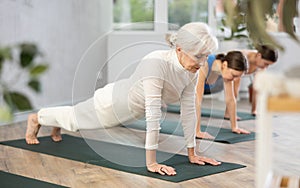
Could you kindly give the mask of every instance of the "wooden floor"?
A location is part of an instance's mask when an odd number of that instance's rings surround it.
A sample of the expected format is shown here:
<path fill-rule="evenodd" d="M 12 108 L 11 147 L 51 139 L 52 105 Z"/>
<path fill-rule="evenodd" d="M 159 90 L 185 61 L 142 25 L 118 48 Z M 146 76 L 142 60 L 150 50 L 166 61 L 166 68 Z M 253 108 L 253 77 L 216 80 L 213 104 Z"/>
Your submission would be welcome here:
<path fill-rule="evenodd" d="M 128 187 L 132 188 L 149 187 L 157 187 L 186 188 L 190 187 L 213 188 L 217 187 L 236 188 L 250 188 L 254 187 L 255 155 L 255 142 L 251 141 L 233 144 L 224 144 L 206 141 L 197 140 L 197 154 L 215 158 L 218 160 L 242 164 L 248 167 L 231 171 L 190 180 L 179 183 L 173 183 L 161 180 L 123 172 L 79 162 L 69 160 L 6 146 L 0 145 L 0 170 L 65 186 L 82 188 L 87 187 Z M 295 115 L 287 114 L 278 114 L 273 118 L 274 130 L 279 136 L 274 138 L 274 156 L 273 160 L 275 165 L 274 170 L 275 174 L 281 175 L 296 176 L 300 176 L 300 137 L 298 136 L 300 131 L 299 121 L 300 119 L 299 114 Z M 87 131 L 74 134 L 75 133 L 64 132 L 66 133 L 80 136 L 81 135 L 93 137 L 97 136 L 97 139 L 112 142 L 117 140 L 132 145 L 140 147 L 144 147 L 144 133 L 127 129 L 118 127 L 107 130 Z M 26 123 L 22 122 L 0 127 L 0 141 L 24 138 Z M 175 152 L 186 155 L 186 149 L 184 148 L 179 151 L 174 150 L 174 145 L 182 145 L 184 141 L 183 137 L 172 136 L 172 141 L 162 144 L 160 150 L 175 153 Z M 202 119 L 204 124 L 209 123 L 213 125 L 220 124 L 224 127 L 229 128 L 229 122 L 205 118 Z M 255 120 L 239 122 L 239 126 L 248 130 L 255 131 Z M 213 101 L 206 99 L 203 106 L 217 108 L 224 108 L 223 103 L 216 100 Z M 239 111 L 249 112 L 250 106 L 247 101 L 240 101 L 238 105 Z M 50 127 L 42 127 L 38 136 L 50 135 Z M 167 114 L 167 119 L 179 119 L 179 114 Z M 161 134 L 160 140 L 170 139 L 170 136 Z"/>

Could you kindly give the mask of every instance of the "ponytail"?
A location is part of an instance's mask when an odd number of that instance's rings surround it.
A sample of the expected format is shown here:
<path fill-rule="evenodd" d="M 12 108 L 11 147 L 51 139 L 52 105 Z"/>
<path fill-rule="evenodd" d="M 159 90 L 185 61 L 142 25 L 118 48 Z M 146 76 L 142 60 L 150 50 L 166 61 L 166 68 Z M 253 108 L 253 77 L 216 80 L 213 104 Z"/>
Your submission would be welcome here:
<path fill-rule="evenodd" d="M 175 47 L 176 45 L 177 37 L 177 33 L 173 33 L 171 34 L 169 33 L 165 35 L 165 39 L 171 48 Z"/>
<path fill-rule="evenodd" d="M 225 54 L 221 53 L 222 54 L 217 54 L 216 57 L 216 59 L 221 61 L 222 62 L 226 61 L 226 57 Z"/>

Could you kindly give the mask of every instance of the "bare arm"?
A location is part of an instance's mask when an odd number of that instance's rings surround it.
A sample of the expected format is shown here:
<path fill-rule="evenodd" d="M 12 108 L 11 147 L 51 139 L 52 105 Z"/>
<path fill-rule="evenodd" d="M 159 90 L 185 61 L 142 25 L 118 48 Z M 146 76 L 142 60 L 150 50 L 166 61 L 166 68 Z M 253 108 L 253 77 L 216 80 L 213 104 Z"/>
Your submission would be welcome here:
<path fill-rule="evenodd" d="M 254 87 L 253 87 L 255 83 L 254 84 L 254 80 L 256 80 L 255 78 L 258 72 L 261 72 L 266 70 L 266 68 L 262 69 L 258 69 L 256 73 L 252 73 L 254 74 L 254 78 L 252 84 L 252 92 L 251 107 L 251 114 L 254 116 L 256 116 L 257 113 L 256 108 L 256 97 L 257 93 Z"/>
<path fill-rule="evenodd" d="M 236 99 L 237 99 L 239 92 L 241 80 L 241 77 L 237 78 L 235 78 L 234 81 L 234 95 Z"/>
<path fill-rule="evenodd" d="M 205 80 L 207 73 L 207 68 L 205 67 L 201 67 L 199 71 L 198 79 L 196 89 L 196 119 L 197 117 L 196 126 L 196 132 L 201 132 L 201 105 L 203 97 L 204 90 Z"/>
<path fill-rule="evenodd" d="M 251 107 L 251 114 L 254 116 L 256 116 L 257 113 L 256 108 L 256 97 L 257 93 L 255 89 L 253 87 L 252 94 L 252 100 L 251 104 L 252 102 Z"/>
<path fill-rule="evenodd" d="M 232 129 L 233 130 L 237 128 L 238 128 L 237 122 L 236 119 L 236 99 L 234 95 L 234 90 L 233 81 L 224 81 L 224 85 L 225 99 L 226 105 L 227 107 Z"/>
<path fill-rule="evenodd" d="M 254 78 L 252 84 L 252 94 L 251 109 L 251 114 L 254 116 L 256 116 L 257 113 L 256 108 L 256 97 L 257 93 L 254 87 L 253 87 L 255 83 L 254 82 L 256 75 L 257 74 L 254 74 Z M 264 71 L 264 69 L 262 70 L 258 70 L 260 71 Z"/>
<path fill-rule="evenodd" d="M 237 120 L 236 103 L 236 99 L 234 93 L 234 88 L 233 81 L 225 81 L 224 84 L 224 88 L 226 105 L 227 107 L 230 120 L 232 132 L 234 132 L 240 134 L 248 134 L 251 132 L 242 129 L 238 127 Z"/>
<path fill-rule="evenodd" d="M 235 78 L 233 82 L 234 94 L 235 99 L 237 99 L 239 91 L 240 86 L 241 78 Z M 226 109 L 225 113 L 224 118 L 226 118 L 230 119 L 229 107 L 227 106 L 226 105 Z M 240 118 L 240 117 L 236 116 L 236 117 L 239 122 Z"/>
<path fill-rule="evenodd" d="M 201 104 L 203 99 L 204 91 L 204 87 L 206 79 L 208 72 L 208 64 L 206 63 L 204 67 L 201 67 L 199 71 L 197 83 L 196 90 L 196 99 L 195 103 L 196 113 L 196 138 L 200 138 L 213 139 L 214 137 L 208 133 L 206 132 L 202 132 L 201 129 L 201 109 L 202 105 Z"/>

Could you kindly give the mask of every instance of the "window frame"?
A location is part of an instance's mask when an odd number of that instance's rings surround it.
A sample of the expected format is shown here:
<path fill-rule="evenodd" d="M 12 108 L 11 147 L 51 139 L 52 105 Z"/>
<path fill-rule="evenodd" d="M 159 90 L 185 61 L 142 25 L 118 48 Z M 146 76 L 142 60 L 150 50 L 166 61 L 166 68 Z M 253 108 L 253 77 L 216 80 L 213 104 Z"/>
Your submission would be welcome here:
<path fill-rule="evenodd" d="M 165 33 L 170 32 L 169 27 L 168 29 L 168 24 L 160 24 L 163 23 L 168 23 L 168 0 L 154 0 L 154 29 L 152 30 L 115 30 L 113 27 L 113 32 L 116 33 Z M 216 28 L 216 22 L 215 13 L 214 9 L 216 5 L 216 0 L 208 0 L 208 24 L 214 31 Z"/>

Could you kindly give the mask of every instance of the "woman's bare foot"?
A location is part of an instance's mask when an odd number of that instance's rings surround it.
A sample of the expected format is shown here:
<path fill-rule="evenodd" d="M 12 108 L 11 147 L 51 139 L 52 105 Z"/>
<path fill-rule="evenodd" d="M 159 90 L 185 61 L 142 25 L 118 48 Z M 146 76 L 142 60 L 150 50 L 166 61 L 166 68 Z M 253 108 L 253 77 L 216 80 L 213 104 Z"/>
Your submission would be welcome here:
<path fill-rule="evenodd" d="M 252 133 L 244 129 L 240 128 L 234 128 L 236 129 L 232 129 L 233 134 L 234 133 L 241 134 L 248 134 Z"/>
<path fill-rule="evenodd" d="M 54 142 L 60 142 L 62 140 L 61 133 L 61 128 L 57 127 L 54 127 L 52 130 L 51 137 Z"/>
<path fill-rule="evenodd" d="M 39 144 L 39 142 L 37 138 L 37 135 L 41 125 L 38 122 L 37 114 L 30 114 L 28 117 L 27 124 L 27 128 L 25 137 L 27 145 L 28 144 Z"/>
<path fill-rule="evenodd" d="M 213 139 L 216 137 L 214 137 L 207 132 L 197 132 L 196 134 L 196 138 L 203 139 Z"/>

